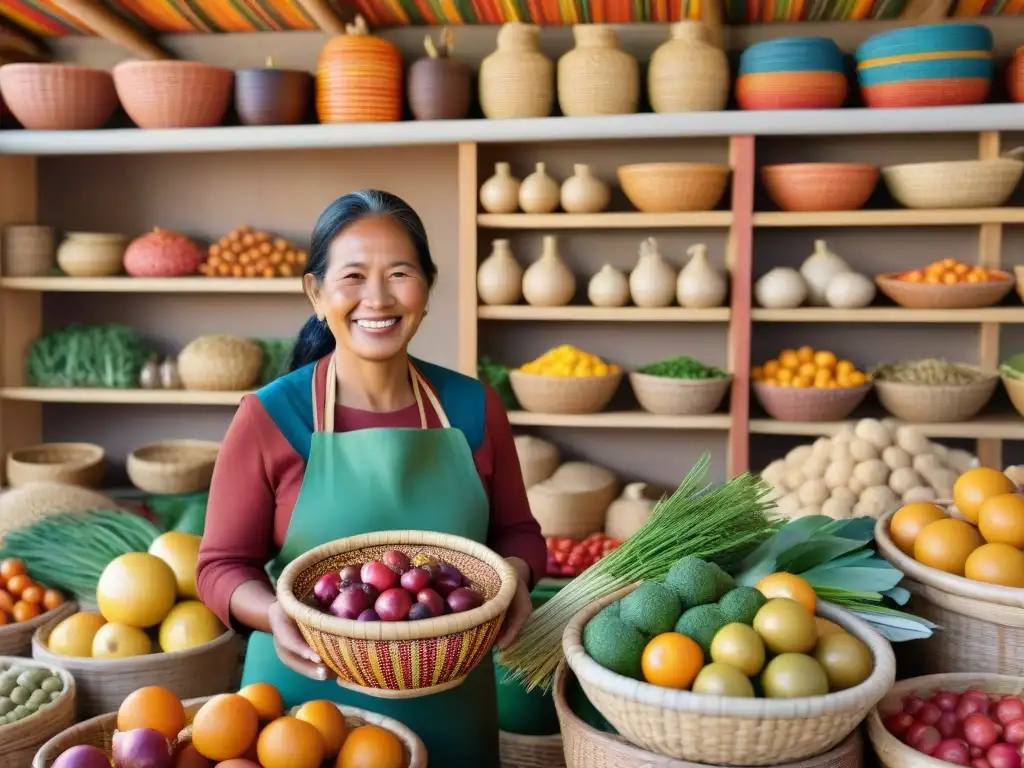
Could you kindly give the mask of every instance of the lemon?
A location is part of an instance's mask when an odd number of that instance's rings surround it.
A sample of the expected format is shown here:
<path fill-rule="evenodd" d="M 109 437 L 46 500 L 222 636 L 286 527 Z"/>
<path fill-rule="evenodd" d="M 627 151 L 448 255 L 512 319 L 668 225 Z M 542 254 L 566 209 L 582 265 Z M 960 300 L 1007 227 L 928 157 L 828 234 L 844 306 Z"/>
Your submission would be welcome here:
<path fill-rule="evenodd" d="M 79 612 L 63 620 L 55 626 L 51 632 L 47 641 L 47 646 L 52 653 L 63 656 L 84 658 L 92 656 L 92 647 L 95 635 L 106 622 L 102 614 L 91 612 Z"/>
<path fill-rule="evenodd" d="M 152 652 L 152 640 L 143 630 L 121 623 L 106 623 L 94 636 L 92 646 L 92 658 L 117 659 L 146 655 Z"/>
<path fill-rule="evenodd" d="M 117 557 L 104 568 L 97 585 L 97 602 L 100 613 L 110 622 L 118 622 L 141 628 L 153 627 L 163 621 L 173 606 L 177 596 L 177 583 L 174 572 L 163 560 L 147 553 L 134 552 Z"/>
<path fill-rule="evenodd" d="M 160 625 L 159 634 L 159 643 L 162 650 L 168 652 L 187 650 L 213 641 L 224 633 L 225 627 L 213 612 L 199 601 L 184 601 L 174 606 Z"/>
<path fill-rule="evenodd" d="M 173 531 L 162 534 L 154 540 L 148 551 L 168 564 L 174 573 L 179 597 L 189 599 L 197 598 L 196 576 L 201 537 L 197 535 L 181 532 Z"/>

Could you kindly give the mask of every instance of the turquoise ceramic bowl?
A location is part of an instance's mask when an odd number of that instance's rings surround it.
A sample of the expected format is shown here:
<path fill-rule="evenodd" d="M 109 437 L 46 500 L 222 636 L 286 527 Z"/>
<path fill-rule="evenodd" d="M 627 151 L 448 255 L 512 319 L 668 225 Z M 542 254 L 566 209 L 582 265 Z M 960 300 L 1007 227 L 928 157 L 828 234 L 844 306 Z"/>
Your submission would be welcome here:
<path fill-rule="evenodd" d="M 940 60 L 908 62 L 858 69 L 858 80 L 861 86 L 869 87 L 918 80 L 974 78 L 992 79 L 994 71 L 992 59 L 945 59 Z"/>
<path fill-rule="evenodd" d="M 874 59 L 913 54 L 949 51 L 982 51 L 991 52 L 993 47 L 993 38 L 990 30 L 984 26 L 972 23 L 956 23 L 950 24 L 928 25 L 892 30 L 872 36 L 862 43 L 856 50 L 855 56 L 858 63 Z"/>
<path fill-rule="evenodd" d="M 807 38 L 789 38 L 758 43 L 748 48 L 740 55 L 739 74 L 765 74 L 781 72 L 844 72 L 843 54 L 832 39 L 809 37 Z"/>

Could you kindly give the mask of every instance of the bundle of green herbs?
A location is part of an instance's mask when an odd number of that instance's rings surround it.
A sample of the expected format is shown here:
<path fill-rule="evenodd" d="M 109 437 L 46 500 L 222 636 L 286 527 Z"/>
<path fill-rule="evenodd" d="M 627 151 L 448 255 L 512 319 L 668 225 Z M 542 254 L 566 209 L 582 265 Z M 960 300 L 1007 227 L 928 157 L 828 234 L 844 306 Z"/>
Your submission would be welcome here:
<path fill-rule="evenodd" d="M 661 580 L 679 559 L 691 555 L 716 563 L 727 570 L 738 568 L 750 551 L 769 538 L 779 526 L 773 515 L 774 504 L 768 499 L 771 489 L 756 476 L 746 473 L 718 487 L 712 487 L 707 478 L 709 456 L 705 453 L 675 492 L 658 503 L 647 523 L 621 545 L 573 580 L 533 614 L 516 643 L 501 653 L 498 660 L 530 690 L 537 687 L 550 688 L 554 671 L 562 657 L 561 640 L 564 630 L 574 615 L 591 603 L 639 580 Z"/>
<path fill-rule="evenodd" d="M 26 375 L 30 386 L 48 387 L 138 388 L 141 370 L 154 349 L 129 327 L 117 324 L 82 325 L 74 324 L 38 337 L 31 343 L 26 360 Z"/>
<path fill-rule="evenodd" d="M 726 373 L 717 367 L 705 365 L 695 358 L 687 356 L 678 356 L 661 360 L 641 367 L 637 369 L 638 373 L 666 378 L 694 380 L 721 378 L 725 377 Z"/>

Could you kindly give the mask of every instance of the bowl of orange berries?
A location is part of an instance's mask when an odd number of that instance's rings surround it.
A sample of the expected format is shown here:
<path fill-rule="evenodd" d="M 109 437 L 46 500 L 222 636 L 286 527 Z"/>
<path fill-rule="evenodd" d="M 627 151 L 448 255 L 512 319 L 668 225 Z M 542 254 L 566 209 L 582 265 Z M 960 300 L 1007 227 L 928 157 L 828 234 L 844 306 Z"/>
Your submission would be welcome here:
<path fill-rule="evenodd" d="M 998 269 L 963 263 L 951 257 L 935 261 L 922 268 L 896 273 L 879 274 L 876 278 L 876 283 L 882 292 L 900 306 L 915 309 L 964 309 L 990 307 L 998 303 L 1014 288 L 1014 278 L 1008 273 Z"/>
<path fill-rule="evenodd" d="M 77 609 L 76 603 L 68 602 L 59 590 L 49 588 L 35 580 L 22 560 L 14 558 L 0 560 L 0 655 L 15 656 L 27 655 L 31 648 L 31 638 L 36 629 L 46 622 L 70 615 Z"/>
<path fill-rule="evenodd" d="M 826 350 L 816 350 L 809 346 L 803 346 L 797 349 L 784 349 L 778 357 L 754 367 L 752 373 L 754 395 L 765 410 L 772 418 L 785 421 L 832 421 L 846 419 L 864 399 L 871 388 L 870 377 L 849 360 L 841 359 L 833 352 Z"/>

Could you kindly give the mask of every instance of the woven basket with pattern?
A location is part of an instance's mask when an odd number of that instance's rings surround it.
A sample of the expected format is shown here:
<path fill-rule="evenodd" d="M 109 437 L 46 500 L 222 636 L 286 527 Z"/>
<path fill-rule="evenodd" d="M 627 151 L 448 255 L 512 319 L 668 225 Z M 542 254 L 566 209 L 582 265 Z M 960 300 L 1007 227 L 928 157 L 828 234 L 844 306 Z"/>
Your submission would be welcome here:
<path fill-rule="evenodd" d="M 629 377 L 630 384 L 641 407 L 647 412 L 658 415 L 674 416 L 710 414 L 717 410 L 725 396 L 733 377 L 729 375 L 724 377 L 704 379 L 681 379 L 630 372 Z"/>
<path fill-rule="evenodd" d="M 940 209 L 998 207 L 1007 203 L 1024 172 L 1024 162 L 1009 158 L 917 163 L 890 166 L 882 169 L 883 178 L 894 198 L 905 207 L 915 209 Z"/>
<path fill-rule="evenodd" d="M 52 482 L 83 487 L 95 487 L 100 483 L 106 470 L 105 453 L 101 446 L 88 443 L 46 443 L 13 450 L 8 453 L 6 467 L 8 481 L 11 487 L 19 487 L 34 482 Z"/>
<path fill-rule="evenodd" d="M 213 441 L 187 440 L 170 440 L 143 446 L 131 452 L 127 459 L 126 467 L 129 478 L 136 487 L 149 493 L 160 494 L 190 493 L 209 489 L 220 443 Z"/>
<path fill-rule="evenodd" d="M 338 677 L 338 685 L 381 698 L 414 698 L 453 688 L 491 651 L 519 582 L 515 569 L 500 556 L 483 545 L 465 538 L 430 531 L 380 531 L 337 540 L 313 549 L 286 566 L 277 582 L 277 595 L 282 608 L 297 623 L 304 638 Z M 363 622 L 339 618 L 312 606 L 310 598 L 315 582 L 326 572 L 376 559 L 392 548 L 410 555 L 425 554 L 457 567 L 485 596 L 481 607 L 462 613 L 409 622 Z"/>
<path fill-rule="evenodd" d="M 875 390 L 881 405 L 895 417 L 911 423 L 962 422 L 972 419 L 991 399 L 1000 380 L 998 374 L 992 373 L 977 381 L 961 385 L 932 385 L 887 381 L 879 379 L 874 380 Z"/>
<path fill-rule="evenodd" d="M 621 372 L 602 376 L 575 377 L 551 376 L 512 370 L 510 374 L 510 384 L 517 399 L 524 410 L 537 413 L 562 414 L 587 414 L 600 412 L 608 405 L 618 388 L 622 378 Z"/>
<path fill-rule="evenodd" d="M 769 415 L 777 420 L 806 422 L 835 421 L 846 419 L 866 397 L 871 388 L 871 383 L 855 387 L 827 388 L 800 388 L 772 385 L 756 382 L 753 385 L 755 397 Z"/>
<path fill-rule="evenodd" d="M 730 172 L 729 166 L 722 164 L 677 162 L 662 162 L 625 165 L 618 167 L 617 175 L 624 194 L 639 211 L 647 213 L 663 213 L 693 211 L 708 211 L 717 207 L 725 192 Z"/>
<path fill-rule="evenodd" d="M 26 768 L 41 745 L 56 734 L 73 725 L 75 718 L 76 684 L 72 675 L 62 668 L 45 664 L 28 659 L 0 656 L 0 661 L 5 667 L 13 665 L 44 668 L 58 675 L 63 680 L 63 692 L 57 699 L 34 714 L 16 722 L 6 725 L 0 724 L 0 768 Z"/>
<path fill-rule="evenodd" d="M 897 273 L 876 275 L 875 281 L 880 290 L 897 304 L 905 308 L 922 309 L 964 309 L 989 307 L 999 303 L 1014 288 L 1014 280 L 1008 276 L 1004 279 L 977 283 L 962 283 L 950 285 L 927 283 L 916 283 L 898 279 Z"/>

